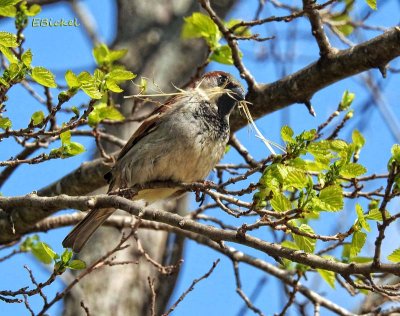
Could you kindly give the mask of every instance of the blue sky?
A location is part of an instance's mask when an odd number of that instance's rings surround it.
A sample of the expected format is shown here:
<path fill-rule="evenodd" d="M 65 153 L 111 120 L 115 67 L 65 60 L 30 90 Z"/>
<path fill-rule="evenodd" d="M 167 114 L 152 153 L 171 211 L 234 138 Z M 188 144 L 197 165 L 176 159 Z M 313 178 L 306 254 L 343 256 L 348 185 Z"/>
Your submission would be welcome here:
<path fill-rule="evenodd" d="M 396 142 L 376 105 L 367 113 L 362 126 L 356 126 L 363 106 L 368 99 L 367 89 L 358 76 L 344 80 L 317 93 L 311 100 L 317 114 L 316 118 L 309 115 L 304 105 L 297 104 L 256 121 L 258 127 L 268 139 L 279 142 L 279 132 L 282 125 L 290 124 L 296 133 L 313 128 L 325 120 L 336 108 L 346 88 L 357 95 L 354 104 L 355 117 L 340 136 L 349 140 L 352 129 L 357 128 L 362 130 L 367 142 L 359 161 L 366 165 L 370 173 L 385 173 L 391 146 Z M 244 303 L 236 293 L 231 262 L 215 252 L 188 240 L 181 277 L 172 300 L 176 299 L 191 283 L 193 279 L 203 275 L 217 258 L 222 258 L 221 262 L 211 276 L 197 285 L 195 289 L 177 308 L 174 315 L 221 315 L 236 315 Z M 277 35 L 277 52 L 292 52 L 295 62 L 285 69 L 279 64 L 271 62 L 268 58 L 263 61 L 256 60 L 258 55 L 269 48 L 270 43 L 241 43 L 245 64 L 259 82 L 271 82 L 281 77 L 283 73 L 290 73 L 303 67 L 318 58 L 317 46 L 311 38 L 308 24 L 303 18 L 294 22 L 269 24 L 255 28 L 253 32 L 266 36 Z M 93 69 L 94 65 L 91 53 L 91 45 L 82 28 L 38 28 L 28 27 L 25 33 L 26 39 L 25 47 L 31 48 L 34 55 L 32 65 L 48 67 L 57 75 L 58 81 L 62 81 L 64 71 L 68 68 L 76 72 Z M 20 167 L 2 189 L 2 193 L 7 196 L 24 194 L 38 189 L 59 178 L 90 158 L 91 140 L 83 138 L 78 140 L 90 150 L 85 154 L 65 160 L 54 160 L 38 165 Z M 38 264 L 35 259 L 28 256 L 18 256 L 0 264 L 1 278 L 0 289 L 16 289 L 29 283 L 28 275 L 23 268 L 24 263 L 31 267 L 39 281 L 45 280 L 49 273 L 48 269 Z M 95 18 L 100 36 L 106 43 L 112 43 L 116 29 L 114 0 L 86 0 L 85 4 Z M 13 88 L 10 92 L 7 116 L 14 118 L 14 129 L 26 125 L 32 113 L 40 108 L 23 89 Z M 268 314 L 277 313 L 282 302 L 280 289 L 273 277 L 267 275 L 267 282 L 254 303 Z M 369 20 L 371 24 L 390 26 L 398 25 L 399 19 L 393 12 L 399 12 L 399 2 L 393 1 L 378 1 L 379 12 Z M 391 117 L 399 117 L 399 74 L 389 74 L 389 78 L 384 81 L 385 101 L 392 112 Z M 348 203 L 342 216 L 329 213 L 323 215 L 323 221 L 313 228 L 320 233 L 332 233 L 331 223 L 339 220 L 351 225 L 355 218 L 354 203 Z M 270 153 L 249 127 L 238 132 L 239 138 L 256 158 L 262 158 Z M 244 291 L 249 295 L 264 274 L 248 266 L 241 265 L 241 273 Z M 61 18 L 67 19 L 76 17 L 66 4 L 46 6 L 39 16 L 56 19 Z M 258 1 L 241 1 L 230 15 L 235 18 L 252 19 Z M 61 241 L 70 228 L 65 228 L 40 236 L 57 251 L 61 251 Z M 319 292 L 336 301 L 339 294 L 326 286 L 318 276 L 310 276 L 309 283 L 316 285 Z M 0 303 L 0 307 L 4 315 L 14 314 L 25 315 L 27 310 L 21 305 Z M 12 141 L 4 140 L 0 153 L 0 160 L 8 159 L 19 148 Z M 225 70 L 238 76 L 238 72 L 232 67 L 212 63 L 209 68 Z M 232 149 L 224 158 L 224 162 L 238 162 L 240 157 Z M 370 10 L 363 1 L 356 1 L 360 17 Z M 359 298 L 341 300 L 344 306 L 350 309 L 356 305 Z M 3 19 L 0 23 L 0 30 L 13 31 L 12 23 Z M 285 40 L 286 35 L 296 33 L 298 37 L 296 46 Z M 263 16 L 285 13 L 273 10 L 269 4 L 263 12 Z M 246 252 L 271 262 L 267 255 L 246 249 Z M 75 106 L 88 100 L 81 94 L 73 99 Z M 384 249 L 385 254 L 400 246 L 387 242 Z M 59 304 L 50 311 L 51 315 L 60 314 L 62 306 Z M 368 31 L 362 39 L 372 38 L 380 33 Z M 40 306 L 41 302 L 38 298 L 31 298 L 31 306 Z M 373 245 L 371 239 L 364 250 L 366 256 Z M 225 218 L 224 214 L 214 209 L 211 214 Z M 398 225 L 389 230 L 398 238 Z M 268 240 L 269 234 L 261 230 L 258 235 Z M 52 291 L 60 290 L 63 286 L 59 280 Z M 333 45 L 343 48 L 341 43 L 334 39 Z M 379 70 L 371 70 L 375 76 Z M 354 35 L 353 41 L 359 41 Z M 291 3 L 298 5 L 299 1 Z"/>

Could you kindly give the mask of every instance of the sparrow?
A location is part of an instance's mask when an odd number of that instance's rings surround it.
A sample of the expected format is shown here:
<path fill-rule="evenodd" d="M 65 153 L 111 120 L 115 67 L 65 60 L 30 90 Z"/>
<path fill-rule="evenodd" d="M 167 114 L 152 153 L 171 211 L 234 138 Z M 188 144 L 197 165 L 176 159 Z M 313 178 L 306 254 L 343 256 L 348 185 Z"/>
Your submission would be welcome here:
<path fill-rule="evenodd" d="M 104 176 L 109 184 L 108 193 L 133 186 L 155 181 L 171 181 L 179 183 L 189 183 L 203 180 L 223 156 L 230 134 L 229 117 L 236 104 L 245 98 L 243 87 L 233 76 L 228 73 L 220 71 L 213 71 L 204 75 L 180 93 L 153 111 L 147 120 L 143 122 L 121 150 L 112 169 Z M 64 248 L 71 248 L 75 252 L 79 252 L 93 234 L 116 209 L 94 209 L 89 211 L 85 218 L 80 221 L 66 237 L 63 242 Z M 180 192 L 179 188 L 159 188 L 140 190 L 133 200 L 144 200 L 150 204 L 156 201 L 172 197 Z"/>

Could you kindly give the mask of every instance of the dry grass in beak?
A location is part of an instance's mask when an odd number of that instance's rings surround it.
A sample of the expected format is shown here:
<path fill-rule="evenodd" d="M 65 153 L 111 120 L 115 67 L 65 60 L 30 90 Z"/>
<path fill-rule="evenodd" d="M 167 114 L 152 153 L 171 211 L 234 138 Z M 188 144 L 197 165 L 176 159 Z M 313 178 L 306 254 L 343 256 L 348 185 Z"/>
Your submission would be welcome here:
<path fill-rule="evenodd" d="M 252 117 L 247 104 L 251 104 L 250 102 L 243 100 L 239 102 L 239 109 L 242 110 L 246 118 L 250 125 L 254 129 L 257 138 L 261 139 L 268 149 L 273 155 L 277 155 L 273 147 L 275 147 L 284 153 L 286 153 L 285 148 L 280 145 L 276 143 L 266 139 L 262 134 L 256 125 Z M 124 96 L 125 99 L 133 98 L 137 98 L 142 99 L 148 97 L 163 97 L 184 96 L 192 93 L 192 90 L 184 90 L 173 85 L 177 92 L 166 93 L 161 90 L 161 88 L 153 82 L 153 85 L 157 88 L 156 93 L 145 94 L 139 93 L 134 95 Z M 214 87 L 206 89 L 206 93 L 211 99 L 216 96 L 226 93 L 232 98 L 235 99 L 230 89 L 225 89 L 228 82 L 222 87 Z M 198 90 L 201 85 L 202 81 L 200 81 L 194 88 L 194 90 Z"/>
<path fill-rule="evenodd" d="M 276 143 L 266 139 L 262 134 L 256 125 L 252 117 L 247 105 L 252 103 L 244 100 L 241 101 L 239 101 L 239 110 L 243 110 L 244 114 L 250 125 L 255 131 L 256 135 L 259 139 L 261 139 L 268 149 L 273 155 L 276 155 L 276 153 L 272 146 L 273 146 L 280 150 L 284 153 L 286 153 L 285 148 L 284 148 L 280 145 Z"/>

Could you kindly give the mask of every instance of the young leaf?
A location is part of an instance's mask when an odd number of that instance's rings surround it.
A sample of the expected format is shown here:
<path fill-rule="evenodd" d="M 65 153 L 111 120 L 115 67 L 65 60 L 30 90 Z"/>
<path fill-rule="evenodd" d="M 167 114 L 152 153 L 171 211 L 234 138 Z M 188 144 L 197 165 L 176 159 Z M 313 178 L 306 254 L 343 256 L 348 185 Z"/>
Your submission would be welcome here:
<path fill-rule="evenodd" d="M 281 243 L 281 246 L 291 249 L 295 250 L 299 250 L 299 248 L 296 243 L 293 242 L 289 240 L 286 240 Z"/>
<path fill-rule="evenodd" d="M 125 118 L 115 107 L 109 106 L 108 107 L 106 103 L 100 103 L 95 105 L 93 111 L 89 114 L 88 118 L 88 122 L 91 127 L 93 127 L 100 123 L 102 120 L 107 119 L 114 121 L 121 121 L 125 119 Z"/>
<path fill-rule="evenodd" d="M 213 53 L 210 58 L 212 60 L 218 62 L 222 64 L 231 65 L 233 64 L 232 52 L 230 47 L 227 45 L 222 45 L 224 46 L 217 47 L 213 52 Z M 239 53 L 240 57 L 242 57 L 242 53 L 240 51 Z"/>
<path fill-rule="evenodd" d="M 116 70 L 112 70 L 108 75 L 110 79 L 117 81 L 124 81 L 133 79 L 137 76 L 135 74 L 130 71 L 126 70 L 118 69 L 114 69 Z"/>
<path fill-rule="evenodd" d="M 52 250 L 50 246 L 43 242 L 37 242 L 37 243 L 33 245 L 32 250 L 31 250 L 34 256 L 40 261 L 46 264 L 49 264 L 54 260 L 58 258 L 58 255 Z"/>
<path fill-rule="evenodd" d="M 119 50 L 110 50 L 107 59 L 111 62 L 118 60 L 124 57 L 128 51 L 127 49 L 123 49 Z"/>
<path fill-rule="evenodd" d="M 43 111 L 36 111 L 38 112 L 34 112 L 31 117 L 31 120 L 35 126 L 41 124 L 43 121 L 45 117 L 45 115 Z"/>
<path fill-rule="evenodd" d="M 2 31 L 0 31 L 0 45 L 2 45 L 6 47 L 18 47 L 17 36 L 14 34 L 8 32 Z"/>
<path fill-rule="evenodd" d="M 400 248 L 399 248 L 395 250 L 386 258 L 390 261 L 396 263 L 400 262 Z"/>
<path fill-rule="evenodd" d="M 391 153 L 394 160 L 398 163 L 400 163 L 400 145 L 398 144 L 394 144 L 391 149 Z"/>
<path fill-rule="evenodd" d="M 10 63 L 18 63 L 18 59 L 14 54 L 9 48 L 2 45 L 0 45 L 0 51 L 7 59 Z"/>
<path fill-rule="evenodd" d="M 109 50 L 107 46 L 104 44 L 99 44 L 94 48 L 92 52 L 96 62 L 98 65 L 102 65 L 105 61 L 106 63 L 106 58 L 107 58 L 109 54 Z"/>
<path fill-rule="evenodd" d="M 5 117 L 0 117 L 0 128 L 6 130 L 7 128 L 11 128 L 12 127 L 12 123 L 10 119 Z"/>
<path fill-rule="evenodd" d="M 305 174 L 304 172 L 299 171 L 295 170 L 297 171 L 290 171 L 285 179 L 285 184 L 289 186 L 293 187 L 300 190 L 306 187 L 308 183 L 308 178 Z"/>
<path fill-rule="evenodd" d="M 355 95 L 354 93 L 350 93 L 347 89 L 343 94 L 342 99 L 339 105 L 338 110 L 340 111 L 344 111 L 348 109 L 351 105 L 355 97 Z"/>
<path fill-rule="evenodd" d="M 292 233 L 292 236 L 295 242 L 299 248 L 300 249 L 304 251 L 309 253 L 313 253 L 315 248 L 316 243 L 315 239 L 299 235 Z M 311 234 L 315 234 L 314 233 L 313 229 L 309 226 L 305 224 L 302 224 L 299 228 L 300 231 Z"/>
<path fill-rule="evenodd" d="M 70 130 L 68 130 L 60 134 L 60 138 L 62 143 L 62 145 L 66 145 L 70 144 L 71 140 L 71 134 Z"/>
<path fill-rule="evenodd" d="M 65 74 L 65 79 L 67 84 L 69 88 L 73 89 L 74 88 L 78 88 L 82 85 L 81 84 L 78 78 L 71 70 L 67 70 L 67 71 Z"/>
<path fill-rule="evenodd" d="M 1 0 L 0 3 L 0 7 L 12 6 L 22 1 L 23 0 Z"/>
<path fill-rule="evenodd" d="M 376 10 L 377 10 L 377 5 L 376 0 L 365 0 L 367 4 L 371 9 Z"/>
<path fill-rule="evenodd" d="M 82 72 L 78 75 L 78 79 L 81 84 L 81 88 L 87 95 L 93 99 L 101 99 L 102 95 L 95 83 L 94 78 L 87 72 Z"/>
<path fill-rule="evenodd" d="M 322 269 L 317 269 L 317 271 L 321 276 L 327 283 L 331 288 L 335 288 L 335 272 Z"/>
<path fill-rule="evenodd" d="M 199 38 L 204 38 L 212 50 L 213 50 L 218 46 L 218 42 L 221 37 L 221 34 L 217 26 L 209 16 L 199 12 L 195 12 L 189 17 L 184 18 L 184 23 L 181 35 L 182 39 Z"/>
<path fill-rule="evenodd" d="M 283 194 L 279 192 L 275 192 L 273 197 L 270 202 L 274 210 L 278 212 L 282 212 L 287 211 L 292 209 L 292 206 L 290 200 Z"/>
<path fill-rule="evenodd" d="M 32 58 L 32 53 L 30 49 L 29 49 L 23 53 L 21 57 L 21 59 L 25 66 L 29 67 L 31 66 Z"/>
<path fill-rule="evenodd" d="M 75 270 L 81 270 L 86 268 L 86 263 L 84 261 L 80 260 L 73 260 L 66 266 L 69 268 Z"/>
<path fill-rule="evenodd" d="M 12 5 L 8 5 L 10 6 L 3 6 L 5 7 L 0 6 L 0 16 L 11 17 L 15 17 L 16 15 L 16 7 Z"/>
<path fill-rule="evenodd" d="M 235 35 L 242 36 L 251 36 L 252 34 L 250 28 L 245 26 L 241 26 L 236 28 L 235 27 L 234 33 Z M 232 19 L 225 23 L 225 24 L 227 28 L 231 28 L 241 22 L 243 21 L 241 20 L 236 19 Z"/>
<path fill-rule="evenodd" d="M 353 235 L 352 240 L 349 251 L 350 253 L 350 258 L 356 257 L 359 253 L 363 247 L 366 241 L 367 237 L 368 236 L 364 233 L 360 231 L 356 231 Z"/>
<path fill-rule="evenodd" d="M 81 144 L 76 142 L 71 142 L 68 144 L 63 146 L 62 158 L 66 158 L 74 156 L 82 153 L 86 151 L 85 147 Z"/>
<path fill-rule="evenodd" d="M 363 166 L 357 163 L 351 163 L 344 165 L 340 170 L 340 174 L 342 177 L 349 178 L 355 178 L 364 174 L 367 172 L 367 169 Z"/>
<path fill-rule="evenodd" d="M 67 249 L 66 248 L 61 256 L 61 260 L 64 265 L 68 264 L 70 261 L 73 255 L 73 252 L 71 250 Z"/>
<path fill-rule="evenodd" d="M 56 81 L 55 83 L 55 78 L 54 74 L 45 68 L 43 67 L 35 67 L 32 69 L 32 73 L 31 75 L 32 79 L 36 81 L 38 83 L 46 87 L 52 88 L 56 88 L 57 86 Z"/>
<path fill-rule="evenodd" d="M 355 144 L 358 149 L 362 148 L 365 144 L 365 139 L 361 133 L 357 130 L 354 130 L 352 134 L 352 140 L 354 144 Z"/>
<path fill-rule="evenodd" d="M 35 235 L 27 237 L 20 245 L 20 250 L 24 252 L 31 251 L 31 250 L 35 243 L 39 241 L 39 236 L 35 234 Z"/>
<path fill-rule="evenodd" d="M 323 209 L 321 210 L 330 211 L 338 211 L 342 209 L 343 207 L 343 199 L 342 190 L 340 186 L 336 185 L 332 185 L 325 188 L 321 190 L 319 197 L 320 202 L 323 202 L 318 206 Z"/>
<path fill-rule="evenodd" d="M 371 209 L 365 217 L 366 219 L 370 220 L 381 221 L 383 220 L 382 215 L 382 214 L 378 208 L 373 208 L 375 209 Z M 387 217 L 390 217 L 390 215 L 387 211 Z"/>
<path fill-rule="evenodd" d="M 294 133 L 292 129 L 288 126 L 286 125 L 282 127 L 280 132 L 282 140 L 286 142 L 292 142 L 294 141 L 293 138 Z"/>
<path fill-rule="evenodd" d="M 365 218 L 363 210 L 360 204 L 357 203 L 356 206 L 356 211 L 358 219 L 358 221 L 362 228 L 363 228 L 370 233 L 371 229 Z"/>
<path fill-rule="evenodd" d="M 24 12 L 26 15 L 31 17 L 36 15 L 40 13 L 41 11 L 41 6 L 37 4 L 32 4 L 30 7 L 25 10 L 24 11 Z"/>
<path fill-rule="evenodd" d="M 111 91 L 117 93 L 123 92 L 123 89 L 119 87 L 117 83 L 113 79 L 107 78 L 106 81 L 106 87 Z"/>

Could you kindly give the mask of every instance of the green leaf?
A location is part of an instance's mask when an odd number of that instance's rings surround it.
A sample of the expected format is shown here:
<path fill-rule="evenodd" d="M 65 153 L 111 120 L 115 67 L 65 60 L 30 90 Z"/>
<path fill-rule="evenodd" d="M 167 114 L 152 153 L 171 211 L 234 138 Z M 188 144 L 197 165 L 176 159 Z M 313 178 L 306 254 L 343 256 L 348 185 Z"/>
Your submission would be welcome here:
<path fill-rule="evenodd" d="M 120 50 L 110 50 L 108 55 L 107 58 L 110 62 L 112 62 L 118 60 L 122 58 L 127 54 L 128 50 L 126 49 L 122 49 Z"/>
<path fill-rule="evenodd" d="M 69 268 L 75 270 L 81 270 L 86 268 L 86 263 L 84 261 L 80 260 L 76 259 L 78 260 L 73 260 L 66 266 Z"/>
<path fill-rule="evenodd" d="M 212 55 L 211 55 L 210 59 L 216 62 L 218 62 L 222 64 L 231 65 L 233 64 L 232 52 L 230 47 L 228 45 L 225 45 L 218 47 L 214 50 Z M 242 57 L 242 53 L 240 52 L 239 51 L 240 57 Z"/>
<path fill-rule="evenodd" d="M 375 209 L 371 209 L 365 217 L 366 219 L 370 220 L 381 221 L 383 220 L 382 215 L 382 214 L 378 208 L 373 208 Z M 387 217 L 390 217 L 390 215 L 387 211 Z"/>
<path fill-rule="evenodd" d="M 317 271 L 323 279 L 331 288 L 335 288 L 335 272 L 321 269 L 317 269 Z"/>
<path fill-rule="evenodd" d="M 342 177 L 349 178 L 355 178 L 364 174 L 367 172 L 367 169 L 363 166 L 357 163 L 351 163 L 344 165 L 340 170 L 340 174 Z"/>
<path fill-rule="evenodd" d="M 92 50 L 92 53 L 96 62 L 98 65 L 102 65 L 105 61 L 106 63 L 106 58 L 107 58 L 109 54 L 109 50 L 107 46 L 103 43 L 98 45 Z"/>
<path fill-rule="evenodd" d="M 395 250 L 386 258 L 390 261 L 395 263 L 399 263 L 400 261 L 400 248 L 399 248 Z"/>
<path fill-rule="evenodd" d="M 71 250 L 67 249 L 66 248 L 61 256 L 61 260 L 64 265 L 68 264 L 70 261 L 73 255 L 73 252 Z"/>
<path fill-rule="evenodd" d="M 391 153 L 394 160 L 398 163 L 400 163 L 400 145 L 398 144 L 394 144 L 391 149 Z"/>
<path fill-rule="evenodd" d="M 1 77 L 0 78 L 0 83 L 3 85 L 8 88 L 10 86 L 8 82 L 6 81 Z"/>
<path fill-rule="evenodd" d="M 74 88 L 78 88 L 82 85 L 81 84 L 78 78 L 71 70 L 67 70 L 67 71 L 65 74 L 65 79 L 67 84 L 69 88 L 74 89 Z"/>
<path fill-rule="evenodd" d="M 26 15 L 31 17 L 36 15 L 40 13 L 41 11 L 41 6 L 37 4 L 32 4 L 26 11 L 25 9 L 25 13 Z"/>
<path fill-rule="evenodd" d="M 23 53 L 21 57 L 21 59 L 25 66 L 29 67 L 31 66 L 32 58 L 33 57 L 32 53 L 30 49 L 29 49 Z"/>
<path fill-rule="evenodd" d="M 282 140 L 290 143 L 294 141 L 293 138 L 294 133 L 292 129 L 288 126 L 286 125 L 282 127 L 280 132 Z"/>
<path fill-rule="evenodd" d="M 12 123 L 10 119 L 6 117 L 0 117 L 0 128 L 5 130 L 12 127 Z"/>
<path fill-rule="evenodd" d="M 62 144 L 63 145 L 67 145 L 71 143 L 71 132 L 72 131 L 68 130 L 64 132 L 63 131 L 60 135 L 60 137 Z"/>
<path fill-rule="evenodd" d="M 63 145 L 62 146 L 58 148 L 52 149 L 50 153 L 50 157 L 56 157 L 64 159 L 67 158 L 74 156 L 86 151 L 85 147 L 81 144 L 76 142 L 70 142 L 70 143 Z"/>
<path fill-rule="evenodd" d="M 304 172 L 295 170 L 297 171 L 290 171 L 285 179 L 285 184 L 293 187 L 300 190 L 301 189 L 305 188 L 308 184 L 308 178 Z"/>
<path fill-rule="evenodd" d="M 0 51 L 7 59 L 10 63 L 18 63 L 18 59 L 14 54 L 9 48 L 2 45 L 0 45 Z"/>
<path fill-rule="evenodd" d="M 0 0 L 0 7 L 3 7 L 12 6 L 22 1 L 23 0 Z"/>
<path fill-rule="evenodd" d="M 250 28 L 245 26 L 241 26 L 236 28 L 235 27 L 234 33 L 235 35 L 242 36 L 251 36 L 252 34 Z M 241 20 L 236 19 L 232 19 L 225 23 L 225 25 L 227 28 L 231 28 L 241 22 L 243 21 Z"/>
<path fill-rule="evenodd" d="M 273 197 L 270 202 L 274 210 L 278 212 L 284 212 L 292 209 L 292 206 L 290 200 L 283 194 L 279 192 L 275 192 Z"/>
<path fill-rule="evenodd" d="M 56 88 L 57 86 L 56 82 L 55 81 L 55 77 L 53 73 L 47 69 L 43 67 L 35 67 L 32 69 L 32 73 L 31 75 L 32 79 L 36 81 L 38 83 L 46 87 L 52 88 Z"/>
<path fill-rule="evenodd" d="M 137 76 L 135 74 L 130 71 L 126 70 L 118 69 L 114 69 L 116 70 L 112 70 L 108 75 L 110 79 L 117 81 L 124 81 L 133 79 Z"/>
<path fill-rule="evenodd" d="M 358 221 L 362 228 L 363 228 L 370 233 L 371 229 L 365 218 L 363 210 L 360 204 L 357 203 L 356 206 L 356 211 L 358 219 Z"/>
<path fill-rule="evenodd" d="M 39 242 L 35 244 L 34 244 L 31 251 L 32 251 L 33 255 L 40 261 L 46 264 L 50 264 L 54 260 L 58 258 L 58 255 L 52 250 L 50 246 L 43 242 Z"/>
<path fill-rule="evenodd" d="M 365 144 L 365 139 L 361 133 L 357 130 L 354 130 L 352 134 L 352 140 L 355 145 L 358 149 L 362 148 Z"/>
<path fill-rule="evenodd" d="M 62 146 L 61 158 L 68 158 L 82 153 L 86 151 L 85 147 L 81 144 L 76 142 L 71 142 L 67 144 Z"/>
<path fill-rule="evenodd" d="M 121 121 L 125 119 L 125 118 L 115 107 L 111 106 L 107 106 L 107 104 L 102 102 L 100 103 L 95 105 L 93 111 L 89 114 L 88 118 L 88 122 L 91 127 L 93 127 L 100 123 L 102 121 L 106 119 L 114 121 Z"/>
<path fill-rule="evenodd" d="M 338 211 L 342 210 L 343 206 L 343 199 L 342 190 L 340 186 L 336 185 L 332 185 L 325 188 L 321 190 L 318 198 L 321 203 L 319 206 L 321 210 L 330 211 Z"/>
<path fill-rule="evenodd" d="M 296 243 L 293 242 L 288 240 L 286 240 L 281 243 L 281 246 L 291 249 L 295 250 L 299 250 L 299 248 Z"/>
<path fill-rule="evenodd" d="M 0 5 L 0 16 L 11 17 L 15 17 L 16 15 L 16 7 L 11 5 L 10 6 L 6 6 L 2 7 Z"/>
<path fill-rule="evenodd" d="M 0 31 L 0 45 L 2 45 L 6 47 L 18 47 L 17 36 L 14 34 L 8 32 L 2 31 Z"/>
<path fill-rule="evenodd" d="M 356 231 L 353 235 L 351 244 L 350 245 L 350 250 L 349 252 L 350 258 L 356 257 L 360 252 L 364 245 L 366 241 L 367 237 L 366 233 L 360 231 Z"/>
<path fill-rule="evenodd" d="M 304 251 L 309 253 L 313 253 L 315 249 L 316 241 L 315 239 L 299 235 L 292 233 L 292 236 L 295 242 L 299 248 L 300 249 Z M 309 226 L 305 224 L 302 224 L 299 228 L 300 231 L 311 234 L 315 234 L 314 233 L 313 229 Z"/>
<path fill-rule="evenodd" d="M 338 110 L 340 111 L 344 111 L 348 109 L 351 105 L 355 97 L 355 95 L 354 93 L 350 93 L 347 89 L 343 94 L 342 99 L 339 105 Z"/>
<path fill-rule="evenodd" d="M 38 125 L 42 123 L 45 117 L 45 115 L 43 111 L 36 111 L 38 112 L 34 112 L 31 117 L 31 121 L 33 122 L 33 125 Z"/>
<path fill-rule="evenodd" d="M 32 248 L 37 241 L 39 241 L 39 236 L 35 234 L 35 235 L 27 237 L 19 246 L 20 250 L 24 252 L 31 251 Z"/>
<path fill-rule="evenodd" d="M 94 78 L 87 72 L 81 72 L 78 76 L 78 78 L 81 84 L 81 88 L 87 95 L 93 99 L 101 99 L 102 95 L 95 83 Z"/>
<path fill-rule="evenodd" d="M 181 35 L 182 39 L 199 38 L 204 38 L 209 46 L 213 50 L 218 46 L 218 42 L 221 38 L 221 34 L 217 26 L 209 16 L 199 12 L 195 12 L 189 17 L 184 17 L 184 23 Z"/>
<path fill-rule="evenodd" d="M 368 263 L 373 261 L 373 258 L 369 257 L 362 257 L 359 256 L 351 258 L 351 261 L 355 263 Z"/>
<path fill-rule="evenodd" d="M 376 10 L 377 10 L 377 5 L 376 0 L 365 0 L 367 4 L 371 9 Z"/>
<path fill-rule="evenodd" d="M 111 91 L 117 93 L 123 92 L 123 89 L 119 87 L 117 83 L 113 80 L 109 78 L 107 78 L 106 81 L 106 87 Z"/>

